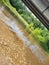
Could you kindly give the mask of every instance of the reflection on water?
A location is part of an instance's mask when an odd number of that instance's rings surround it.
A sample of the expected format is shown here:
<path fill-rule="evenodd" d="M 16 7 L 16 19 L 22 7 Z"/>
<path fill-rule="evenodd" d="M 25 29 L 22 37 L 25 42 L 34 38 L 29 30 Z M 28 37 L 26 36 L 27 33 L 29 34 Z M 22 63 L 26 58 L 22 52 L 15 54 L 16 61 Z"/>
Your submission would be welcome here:
<path fill-rule="evenodd" d="M 30 42 L 32 41 L 28 41 L 30 40 L 25 36 L 24 35 L 23 33 L 15 22 L 10 19 L 6 16 L 4 14 L 2 11 L 4 10 L 3 6 L 0 10 L 0 19 L 2 19 L 4 23 L 6 23 L 10 28 L 11 26 L 11 30 L 16 33 L 19 37 L 24 43 L 24 45 L 25 43 L 27 47 L 28 46 L 31 50 L 38 58 L 41 62 L 44 62 L 45 60 L 45 56 L 39 47 L 36 46 L 38 45 L 34 45 Z"/>
<path fill-rule="evenodd" d="M 21 31 L 17 25 L 17 23 L 16 25 L 14 21 L 12 21 L 1 12 L 0 13 L 1 14 L 0 17 L 7 25 L 11 27 L 12 31 L 13 31 L 18 35 L 20 39 L 22 39 L 25 44 L 27 44 L 27 46 L 31 44 L 31 42 L 24 36 L 22 31 Z M 1 17 L 1 15 L 2 15 L 2 16 Z"/>

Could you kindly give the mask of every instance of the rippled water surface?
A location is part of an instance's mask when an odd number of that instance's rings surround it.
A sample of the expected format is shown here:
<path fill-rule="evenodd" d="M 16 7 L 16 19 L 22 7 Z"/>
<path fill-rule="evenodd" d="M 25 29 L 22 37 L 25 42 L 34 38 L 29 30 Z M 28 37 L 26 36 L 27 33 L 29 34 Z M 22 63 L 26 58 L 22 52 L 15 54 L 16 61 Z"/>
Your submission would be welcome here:
<path fill-rule="evenodd" d="M 4 24 L 5 22 L 10 28 L 11 26 L 11 30 L 16 33 L 19 37 L 24 43 L 25 44 L 31 49 L 32 53 L 36 53 L 35 54 L 41 62 L 44 62 L 45 60 L 45 56 L 41 51 L 41 50 L 37 45 L 33 45 L 31 42 L 30 40 L 29 42 L 29 40 L 23 33 L 16 23 L 10 19 L 6 16 L 5 16 L 3 12 L 4 8 L 2 8 L 4 7 L 0 8 L 0 19 L 3 20 Z"/>

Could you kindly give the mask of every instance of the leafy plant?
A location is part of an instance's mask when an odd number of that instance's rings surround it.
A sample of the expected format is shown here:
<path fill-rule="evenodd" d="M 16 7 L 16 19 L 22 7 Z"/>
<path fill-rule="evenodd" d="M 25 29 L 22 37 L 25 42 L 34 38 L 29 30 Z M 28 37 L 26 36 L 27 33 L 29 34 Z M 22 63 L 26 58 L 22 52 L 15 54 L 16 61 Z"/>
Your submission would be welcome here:
<path fill-rule="evenodd" d="M 25 25 L 27 28 L 26 27 L 27 31 L 29 31 L 32 36 L 34 36 L 34 38 L 37 38 L 35 39 L 39 41 L 41 46 L 48 52 L 49 52 L 49 32 L 42 24 L 41 22 L 40 24 L 40 22 L 32 13 L 24 4 L 24 2 L 23 4 L 21 0 L 3 0 L 4 4 L 8 7 L 9 7 L 12 12 L 16 15 L 17 15 L 20 20 L 21 18 L 21 20 Z"/>

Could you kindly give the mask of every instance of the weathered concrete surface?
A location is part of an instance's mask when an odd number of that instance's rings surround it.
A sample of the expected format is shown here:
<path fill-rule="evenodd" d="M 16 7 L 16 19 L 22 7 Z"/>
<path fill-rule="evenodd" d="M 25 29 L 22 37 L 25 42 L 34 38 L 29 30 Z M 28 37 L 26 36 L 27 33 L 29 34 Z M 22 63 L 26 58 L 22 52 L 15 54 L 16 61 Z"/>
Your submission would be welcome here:
<path fill-rule="evenodd" d="M 49 21 L 49 8 L 46 8 L 49 6 L 46 5 L 47 3 L 45 5 L 44 1 L 40 0 L 32 0 L 32 1 L 35 5 L 41 12 Z M 49 2 L 48 1 L 48 3 L 49 3 Z"/>
<path fill-rule="evenodd" d="M 47 7 L 43 2 L 42 0 L 32 0 L 32 1 L 41 12 L 43 12 Z"/>
<path fill-rule="evenodd" d="M 49 21 L 49 7 L 44 13 L 44 14 Z"/>

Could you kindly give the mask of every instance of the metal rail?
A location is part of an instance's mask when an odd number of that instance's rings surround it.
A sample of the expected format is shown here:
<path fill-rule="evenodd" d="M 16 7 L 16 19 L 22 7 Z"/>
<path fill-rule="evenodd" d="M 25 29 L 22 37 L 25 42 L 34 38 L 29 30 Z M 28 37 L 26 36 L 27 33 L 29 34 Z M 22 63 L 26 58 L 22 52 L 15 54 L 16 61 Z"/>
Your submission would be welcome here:
<path fill-rule="evenodd" d="M 49 31 L 49 21 L 43 14 L 36 6 L 33 2 L 32 0 L 22 0 L 24 3 L 35 15 L 41 22 Z"/>

